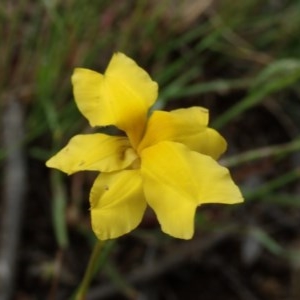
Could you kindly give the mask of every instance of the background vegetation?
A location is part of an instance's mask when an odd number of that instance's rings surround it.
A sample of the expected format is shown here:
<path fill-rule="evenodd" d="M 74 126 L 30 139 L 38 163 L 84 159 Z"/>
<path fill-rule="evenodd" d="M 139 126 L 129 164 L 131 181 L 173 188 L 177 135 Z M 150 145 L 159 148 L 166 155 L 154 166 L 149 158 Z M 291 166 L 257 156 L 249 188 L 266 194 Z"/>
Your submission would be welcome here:
<path fill-rule="evenodd" d="M 0 7 L 0 90 L 2 125 L 1 168 L 1 190 L 0 299 L 28 299 L 69 299 L 80 282 L 95 240 L 90 228 L 88 205 L 88 192 L 96 174 L 80 173 L 69 177 L 45 167 L 44 162 L 75 134 L 90 131 L 87 121 L 80 115 L 73 100 L 70 77 L 75 67 L 80 66 L 103 71 L 113 52 L 122 51 L 142 65 L 160 85 L 159 100 L 155 108 L 167 110 L 195 105 L 210 108 L 211 126 L 218 129 L 227 139 L 229 147 L 221 162 L 230 168 L 234 178 L 243 191 L 246 199 L 245 204 L 236 206 L 208 205 L 199 208 L 196 219 L 197 231 L 195 238 L 188 242 L 172 239 L 162 234 L 151 211 L 147 212 L 142 225 L 133 233 L 107 244 L 99 261 L 100 270 L 95 276 L 88 299 L 194 299 L 211 300 L 226 299 L 259 300 L 300 299 L 300 183 L 299 133 L 300 129 L 300 2 L 296 0 L 254 0 L 232 1 L 228 0 L 98 1 L 68 0 L 58 1 L 5 0 Z M 11 277 L 4 272 L 1 263 L 11 260 Z"/>

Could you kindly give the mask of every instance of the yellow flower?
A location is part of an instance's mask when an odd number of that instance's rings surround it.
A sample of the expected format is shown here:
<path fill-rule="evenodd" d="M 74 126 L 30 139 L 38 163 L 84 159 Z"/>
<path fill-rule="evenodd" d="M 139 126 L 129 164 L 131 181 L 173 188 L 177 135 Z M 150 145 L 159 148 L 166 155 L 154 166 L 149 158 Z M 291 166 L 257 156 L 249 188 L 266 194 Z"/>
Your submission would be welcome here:
<path fill-rule="evenodd" d="M 135 229 L 141 221 L 147 205 L 153 209 L 164 232 L 177 238 L 190 239 L 194 232 L 194 220 L 196 208 L 203 203 L 221 203 L 232 204 L 242 202 L 243 198 L 238 188 L 233 182 L 227 169 L 219 165 L 216 160 L 226 150 L 226 142 L 216 131 L 208 127 L 208 110 L 198 107 L 169 111 L 155 111 L 148 117 L 149 109 L 154 103 L 157 97 L 158 89 L 157 83 L 151 80 L 150 76 L 131 59 L 121 53 L 115 53 L 112 58 L 104 74 L 81 68 L 75 69 L 72 79 L 75 100 L 80 111 L 88 120 L 91 126 L 102 126 L 113 125 L 125 132 L 127 136 L 114 136 L 98 133 L 74 136 L 61 151 L 47 161 L 46 165 L 70 174 L 84 170 L 92 170 L 101 172 L 95 181 L 90 194 L 92 228 L 99 239 L 104 240 L 118 237 Z"/>

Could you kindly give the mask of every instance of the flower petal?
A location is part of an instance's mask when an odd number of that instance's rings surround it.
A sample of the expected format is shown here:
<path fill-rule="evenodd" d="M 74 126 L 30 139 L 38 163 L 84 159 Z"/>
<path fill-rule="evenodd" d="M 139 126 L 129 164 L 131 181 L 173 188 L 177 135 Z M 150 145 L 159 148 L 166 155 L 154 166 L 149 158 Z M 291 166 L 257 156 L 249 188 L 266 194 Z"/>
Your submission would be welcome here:
<path fill-rule="evenodd" d="M 75 69 L 72 79 L 75 99 L 80 111 L 86 116 L 92 126 L 97 126 L 115 125 L 120 129 L 125 131 L 133 144 L 136 145 L 140 140 L 146 123 L 148 110 L 153 104 L 157 97 L 158 88 L 157 83 L 151 80 L 150 76 L 131 59 L 121 53 L 115 53 L 108 66 L 104 76 L 96 72 L 85 69 Z"/>
<path fill-rule="evenodd" d="M 190 136 L 183 137 L 180 142 L 188 146 L 191 150 L 210 156 L 214 159 L 216 160 L 226 151 L 227 147 L 227 143 L 225 139 L 215 130 L 211 128 L 207 128 L 203 131 L 198 133 L 193 136 L 188 137 Z"/>
<path fill-rule="evenodd" d="M 73 86 L 73 91 L 76 103 L 78 107 L 81 112 L 89 121 L 91 126 L 103 126 L 112 124 L 114 120 L 106 120 L 106 112 L 107 108 L 104 107 L 103 102 L 104 102 L 102 88 L 104 80 L 104 76 L 101 74 L 91 70 L 82 68 L 76 68 L 71 78 Z"/>
<path fill-rule="evenodd" d="M 129 140 L 125 137 L 111 136 L 98 133 L 100 134 L 75 135 L 64 148 L 46 162 L 46 166 L 58 169 L 68 174 L 71 174 L 80 171 L 87 170 L 108 172 L 123 169 L 130 165 L 137 157 L 134 150 L 130 147 Z"/>
<path fill-rule="evenodd" d="M 190 150 L 184 145 L 177 143 L 164 141 L 143 150 L 141 154 L 141 170 L 143 179 L 145 196 L 148 203 L 154 210 L 161 225 L 163 231 L 175 237 L 186 239 L 190 239 L 194 231 L 194 215 L 197 206 L 206 203 L 223 203 L 232 204 L 241 202 L 243 199 L 238 187 L 234 184 L 227 169 L 221 166 L 210 157 Z"/>
<path fill-rule="evenodd" d="M 160 111 L 154 111 L 149 120 L 145 135 L 139 146 L 138 151 L 142 151 L 146 147 L 153 145 L 161 141 L 168 140 L 185 144 L 192 150 L 200 152 L 212 156 L 213 158 L 217 158 L 226 150 L 226 141 L 215 131 L 213 129 L 207 128 L 208 120 L 208 110 L 201 107 L 190 107 L 192 108 L 174 110 L 170 112 Z"/>
<path fill-rule="evenodd" d="M 120 172 L 108 173 L 103 173 L 98 176 L 94 184 L 90 195 L 91 211 L 92 227 L 97 237 L 101 240 L 116 238 L 129 232 L 136 228 L 141 221 L 146 207 L 146 203 L 142 188 L 142 181 L 139 170 L 125 170 Z"/>

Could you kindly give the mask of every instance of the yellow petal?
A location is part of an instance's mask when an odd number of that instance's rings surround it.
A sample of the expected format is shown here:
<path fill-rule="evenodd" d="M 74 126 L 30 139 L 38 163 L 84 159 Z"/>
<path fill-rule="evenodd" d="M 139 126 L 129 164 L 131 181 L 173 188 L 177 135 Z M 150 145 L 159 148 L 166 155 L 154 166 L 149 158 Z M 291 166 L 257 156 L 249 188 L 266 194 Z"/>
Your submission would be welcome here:
<path fill-rule="evenodd" d="M 196 207 L 204 203 L 223 203 L 232 204 L 241 202 L 243 199 L 238 187 L 234 184 L 227 169 L 221 166 L 210 157 L 190 150 L 182 144 L 171 142 L 161 142 L 151 147 L 145 148 L 141 154 L 141 169 L 143 180 L 145 196 L 148 203 L 154 210 L 161 225 L 163 231 L 175 237 L 186 239 L 190 239 L 193 235 L 194 231 L 194 216 Z"/>
<path fill-rule="evenodd" d="M 105 99 L 103 99 L 103 88 L 104 76 L 101 74 L 91 70 L 82 68 L 76 68 L 72 76 L 73 91 L 76 103 L 78 107 L 81 112 L 89 121 L 91 126 L 102 126 L 109 125 L 114 122 L 110 120 L 106 120 L 105 111 L 108 109 L 104 107 L 103 102 L 105 102 Z"/>
<path fill-rule="evenodd" d="M 211 156 L 213 159 L 217 160 L 220 156 L 220 155 L 224 153 L 227 147 L 227 144 L 224 138 L 215 130 L 211 128 L 206 128 L 205 130 L 193 136 L 187 136 L 182 138 L 180 142 L 186 145 L 192 150 L 200 153 L 203 154 Z"/>
<path fill-rule="evenodd" d="M 130 165 L 137 157 L 134 150 L 130 146 L 128 139 L 124 137 L 111 136 L 103 134 L 89 134 L 85 135 L 80 135 L 74 136 L 64 148 L 46 162 L 46 166 L 58 169 L 68 174 L 71 174 L 80 171 L 87 170 L 108 172 L 123 169 Z"/>
<path fill-rule="evenodd" d="M 139 170 L 125 170 L 120 172 L 108 173 L 103 173 L 98 176 L 94 184 L 90 194 L 91 212 L 92 227 L 97 237 L 101 240 L 116 238 L 125 234 L 131 231 L 137 227 L 141 221 L 146 207 L 146 203 L 142 188 L 142 181 Z"/>
<path fill-rule="evenodd" d="M 72 77 L 75 100 L 80 110 L 89 121 L 92 126 L 99 126 L 114 125 L 126 132 L 133 145 L 136 146 L 142 135 L 146 123 L 148 110 L 156 100 L 158 88 L 157 83 L 151 80 L 150 76 L 131 59 L 121 53 L 115 53 L 108 66 L 104 76 L 96 72 L 85 69 L 76 69 Z"/>
<path fill-rule="evenodd" d="M 140 151 L 146 147 L 153 145 L 161 141 L 168 140 L 180 142 L 184 139 L 193 137 L 200 132 L 204 131 L 207 125 L 208 119 L 208 110 L 200 107 L 193 107 L 191 108 L 174 110 L 170 112 L 162 111 L 154 111 L 149 119 L 144 137 L 139 146 L 138 150 Z"/>
<path fill-rule="evenodd" d="M 216 159 L 226 150 L 226 142 L 223 137 L 214 130 L 210 128 L 207 128 L 208 120 L 208 110 L 201 107 L 190 107 L 192 108 L 174 110 L 169 112 L 161 111 L 154 111 L 149 120 L 146 132 L 143 139 L 140 144 L 138 150 L 139 152 L 147 147 L 166 140 L 182 143 L 189 147 L 190 149 L 210 156 Z"/>

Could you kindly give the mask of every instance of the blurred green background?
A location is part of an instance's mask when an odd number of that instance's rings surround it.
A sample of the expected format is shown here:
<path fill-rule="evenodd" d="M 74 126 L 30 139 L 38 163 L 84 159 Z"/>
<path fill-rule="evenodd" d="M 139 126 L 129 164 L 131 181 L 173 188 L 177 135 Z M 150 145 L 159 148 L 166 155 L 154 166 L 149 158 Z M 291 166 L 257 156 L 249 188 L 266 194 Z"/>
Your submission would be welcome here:
<path fill-rule="evenodd" d="M 77 133 L 90 131 L 87 121 L 80 115 L 73 99 L 70 78 L 75 67 L 84 67 L 103 72 L 112 54 L 117 51 L 124 52 L 150 73 L 160 86 L 159 99 L 154 108 L 168 110 L 181 107 L 204 106 L 210 110 L 210 124 L 224 135 L 228 142 L 228 150 L 220 162 L 229 167 L 235 180 L 242 190 L 246 200 L 244 204 L 235 206 L 206 205 L 199 208 L 196 219 L 197 230 L 194 239 L 188 242 L 172 239 L 161 233 L 153 214 L 149 211 L 140 227 L 132 233 L 108 244 L 99 260 L 100 271 L 96 274 L 87 299 L 138 299 L 267 300 L 300 299 L 300 168 L 300 16 L 300 0 L 245 0 L 241 1 L 219 0 L 90 1 L 76 0 L 13 1 L 5 0 L 0 3 L 0 92 L 3 135 L 0 154 L 2 184 L 1 189 L 0 216 L 9 215 L 19 229 L 9 231 L 2 221 L 2 235 L 18 237 L 11 299 L 69 299 L 81 280 L 95 239 L 90 227 L 88 196 L 95 174 L 81 173 L 69 177 L 45 167 L 45 161 Z M 13 162 L 18 163 L 25 177 L 15 189 L 25 189 L 22 203 L 8 213 L 7 185 L 14 185 L 7 177 L 7 170 L 17 167 Z M 9 116 L 12 103 L 17 103 L 19 112 L 11 115 L 20 117 L 19 132 L 23 132 L 16 146 L 21 159 L 16 161 L 6 141 L 17 139 L 10 127 Z M 0 295 L 7 293 L 0 281 Z M 8 245 L 3 237 L 0 248 Z"/>

